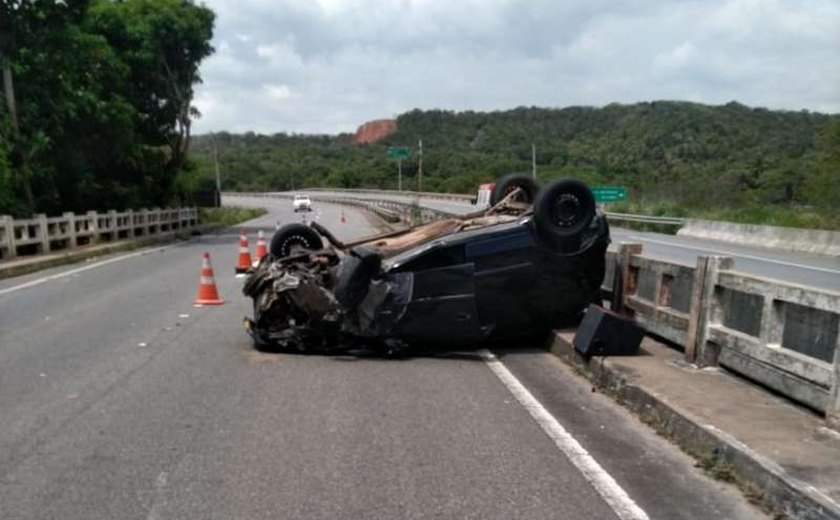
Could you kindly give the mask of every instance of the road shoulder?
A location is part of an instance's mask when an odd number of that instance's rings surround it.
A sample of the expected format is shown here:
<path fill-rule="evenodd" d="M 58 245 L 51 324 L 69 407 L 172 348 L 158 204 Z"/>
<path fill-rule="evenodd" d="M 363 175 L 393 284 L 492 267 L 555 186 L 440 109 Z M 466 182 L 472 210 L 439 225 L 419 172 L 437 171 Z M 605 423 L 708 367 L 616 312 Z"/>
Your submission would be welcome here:
<path fill-rule="evenodd" d="M 593 382 L 596 388 L 613 397 L 661 435 L 669 439 L 693 456 L 713 476 L 736 484 L 750 500 L 783 517 L 801 519 L 840 519 L 840 434 L 826 429 L 820 417 L 720 369 L 697 369 L 683 362 L 679 353 L 649 338 L 643 342 L 641 356 L 583 359 L 572 347 L 573 329 L 557 332 L 550 351 Z"/>

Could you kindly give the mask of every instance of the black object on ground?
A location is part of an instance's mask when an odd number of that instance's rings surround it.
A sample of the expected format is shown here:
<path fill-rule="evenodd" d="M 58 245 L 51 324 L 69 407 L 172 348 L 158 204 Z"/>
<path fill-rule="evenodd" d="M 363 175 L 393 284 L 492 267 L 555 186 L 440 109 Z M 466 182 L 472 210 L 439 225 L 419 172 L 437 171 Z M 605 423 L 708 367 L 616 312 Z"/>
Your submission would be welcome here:
<path fill-rule="evenodd" d="M 644 334 L 642 329 L 631 319 L 620 315 L 596 305 L 590 304 L 575 336 L 574 341 L 575 349 L 586 357 L 597 356 L 632 355 L 638 353 L 640 344 Z"/>

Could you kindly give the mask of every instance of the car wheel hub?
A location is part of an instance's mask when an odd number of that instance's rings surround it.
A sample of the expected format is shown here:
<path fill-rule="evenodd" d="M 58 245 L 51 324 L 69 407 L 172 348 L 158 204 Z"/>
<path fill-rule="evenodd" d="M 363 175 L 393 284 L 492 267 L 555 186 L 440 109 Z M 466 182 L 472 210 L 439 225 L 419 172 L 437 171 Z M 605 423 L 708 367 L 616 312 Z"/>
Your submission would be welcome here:
<path fill-rule="evenodd" d="M 573 226 L 579 220 L 581 212 L 581 205 L 579 199 L 575 196 L 571 194 L 564 194 L 557 198 L 552 208 L 552 220 L 559 226 L 565 228 Z"/>

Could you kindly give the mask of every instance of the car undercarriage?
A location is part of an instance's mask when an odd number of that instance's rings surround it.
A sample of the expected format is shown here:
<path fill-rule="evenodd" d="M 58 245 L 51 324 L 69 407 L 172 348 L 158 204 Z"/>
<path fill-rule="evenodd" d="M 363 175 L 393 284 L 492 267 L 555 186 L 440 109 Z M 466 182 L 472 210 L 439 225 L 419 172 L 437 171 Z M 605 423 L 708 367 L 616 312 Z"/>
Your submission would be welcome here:
<path fill-rule="evenodd" d="M 290 224 L 276 231 L 269 251 L 246 281 L 242 292 L 253 299 L 254 315 L 244 323 L 258 350 L 325 353 L 362 348 L 385 352 L 401 352 L 411 347 L 470 348 L 489 340 L 524 336 L 548 330 L 562 320 L 577 316 L 596 297 L 604 275 L 604 258 L 610 235 L 604 214 L 596 210 L 590 190 L 580 181 L 558 181 L 540 189 L 529 177 L 517 174 L 500 179 L 491 208 L 463 216 L 437 221 L 347 243 L 340 242 L 329 230 L 318 224 Z"/>

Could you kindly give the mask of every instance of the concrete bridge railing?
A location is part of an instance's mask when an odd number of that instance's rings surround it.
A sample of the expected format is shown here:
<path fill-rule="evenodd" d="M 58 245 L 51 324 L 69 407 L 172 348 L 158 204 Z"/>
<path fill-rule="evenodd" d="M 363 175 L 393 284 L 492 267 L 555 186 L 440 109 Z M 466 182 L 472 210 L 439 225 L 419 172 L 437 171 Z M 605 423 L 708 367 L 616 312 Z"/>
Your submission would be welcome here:
<path fill-rule="evenodd" d="M 771 280 L 738 272 L 732 258 L 717 256 L 700 256 L 696 266 L 685 266 L 643 256 L 641 244 L 625 244 L 616 251 L 608 253 L 608 273 L 602 289 L 603 296 L 612 302 L 612 309 L 631 315 L 649 332 L 683 348 L 686 361 L 701 366 L 721 366 L 745 376 L 825 414 L 831 426 L 840 428 L 840 293 Z"/>
<path fill-rule="evenodd" d="M 0 215 L 0 260 L 11 259 L 24 254 L 45 254 L 55 250 L 137 237 L 154 235 L 195 226 L 198 222 L 197 209 L 193 207 L 183 208 L 145 209 L 117 212 L 113 210 L 101 213 L 92 211 L 79 215 L 69 212 L 59 217 L 48 217 L 42 213 L 30 219 L 14 219 L 10 216 Z"/>

